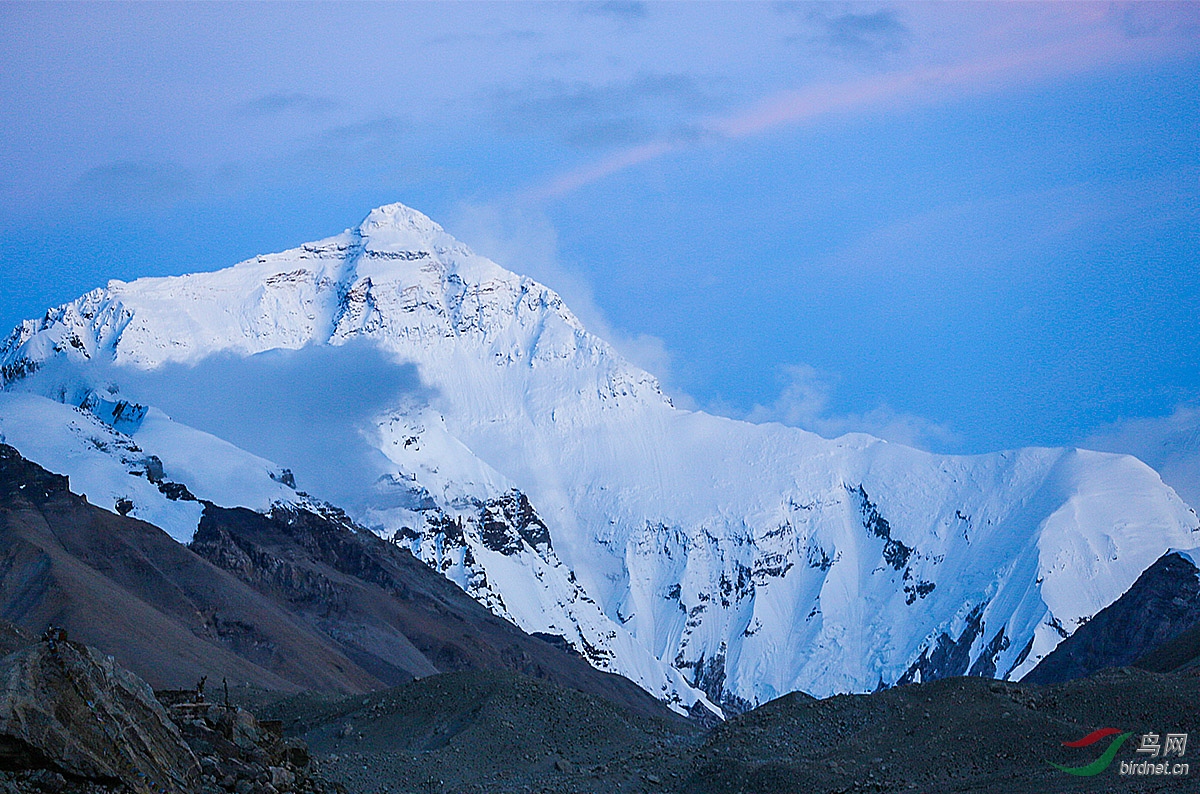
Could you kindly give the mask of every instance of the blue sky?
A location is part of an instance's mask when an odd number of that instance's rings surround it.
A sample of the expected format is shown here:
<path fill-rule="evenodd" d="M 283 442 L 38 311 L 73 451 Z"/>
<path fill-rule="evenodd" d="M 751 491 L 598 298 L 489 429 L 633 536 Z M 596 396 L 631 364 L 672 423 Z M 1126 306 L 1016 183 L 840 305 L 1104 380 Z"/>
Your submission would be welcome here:
<path fill-rule="evenodd" d="M 587 324 L 664 380 L 678 403 L 755 421 L 783 421 L 830 435 L 860 429 L 937 450 L 972 452 L 1029 444 L 1077 444 L 1132 451 L 1156 465 L 1181 492 L 1200 492 L 1200 4 L 703 4 L 618 2 L 542 4 L 0 4 L 0 325 L 8 327 L 107 281 L 214 268 L 338 232 L 379 204 L 400 200 L 429 214 L 476 249 L 561 291 Z"/>

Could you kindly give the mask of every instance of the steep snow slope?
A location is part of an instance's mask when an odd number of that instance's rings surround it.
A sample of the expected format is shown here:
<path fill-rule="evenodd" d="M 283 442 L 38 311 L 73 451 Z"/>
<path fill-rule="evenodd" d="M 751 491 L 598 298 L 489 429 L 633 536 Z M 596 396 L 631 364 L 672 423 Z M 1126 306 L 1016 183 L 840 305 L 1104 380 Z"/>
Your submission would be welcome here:
<path fill-rule="evenodd" d="M 177 542 L 190 542 L 203 509 L 197 498 L 265 511 L 275 504 L 298 504 L 305 501 L 279 480 L 287 478 L 283 470 L 218 438 L 177 423 L 157 409 L 90 398 L 82 409 L 29 393 L 0 393 L 0 440 L 19 449 L 23 455 L 47 469 L 68 476 L 73 490 L 86 496 L 91 504 L 147 521 L 168 532 Z"/>
<path fill-rule="evenodd" d="M 798 688 L 819 695 L 960 673 L 1019 677 L 1096 612 L 1116 599 L 1167 549 L 1200 547 L 1197 518 L 1149 467 L 1130 457 L 1063 449 L 1029 449 L 968 458 L 932 455 L 858 434 L 831 440 L 781 425 L 754 425 L 674 408 L 654 380 L 586 331 L 553 291 L 476 255 L 419 212 L 390 204 L 341 235 L 212 273 L 111 284 L 17 328 L 0 350 L 0 370 L 9 391 L 28 389 L 72 403 L 76 394 L 106 395 L 88 369 L 104 363 L 104 382 L 134 400 L 121 375 L 197 365 L 217 353 L 247 356 L 269 350 L 331 345 L 355 356 L 354 340 L 368 340 L 398 361 L 415 365 L 426 388 L 381 411 L 363 432 L 377 454 L 370 466 L 345 472 L 366 496 L 352 510 L 359 521 L 402 543 L 488 606 L 528 630 L 562 635 L 597 666 L 624 674 L 683 709 L 703 696 L 737 709 Z M 317 497 L 331 484 L 303 479 L 313 468 L 299 448 L 294 459 L 281 459 Z M 155 452 L 167 467 L 189 454 L 181 436 L 179 447 Z M 8 425 L 26 423 L 25 407 L 4 403 Z M 230 490 L 222 503 L 262 505 Z"/>

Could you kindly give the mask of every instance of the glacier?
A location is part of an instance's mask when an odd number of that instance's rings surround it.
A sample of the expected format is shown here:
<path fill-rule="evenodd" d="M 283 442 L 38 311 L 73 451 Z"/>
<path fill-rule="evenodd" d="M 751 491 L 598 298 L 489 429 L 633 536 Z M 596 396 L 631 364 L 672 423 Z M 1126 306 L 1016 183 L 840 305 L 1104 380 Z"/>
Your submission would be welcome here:
<path fill-rule="evenodd" d="M 656 381 L 586 329 L 552 289 L 477 255 L 420 212 L 396 203 L 372 211 L 360 225 L 330 238 L 207 273 L 111 283 L 15 328 L 0 348 L 0 435 L 33 461 L 69 477 L 97 505 L 152 520 L 186 543 L 199 516 L 196 502 L 178 498 L 182 491 L 221 505 L 257 508 L 354 495 L 344 506 L 357 523 L 405 547 L 496 612 L 527 631 L 560 635 L 595 666 L 630 678 L 680 711 L 701 707 L 733 713 L 797 689 L 820 697 L 963 673 L 1018 679 L 1090 617 L 1118 598 L 1168 549 L 1200 549 L 1197 515 L 1147 466 L 1134 457 L 1074 449 L 1029 448 L 972 456 L 937 455 L 856 433 L 832 439 L 778 424 L 757 425 L 675 407 Z M 322 411 L 303 429 L 316 436 L 359 439 L 371 455 L 333 475 L 311 445 L 277 446 L 272 457 L 221 437 L 217 427 L 171 417 L 187 410 L 153 380 L 224 357 L 252 360 L 267 353 L 321 349 L 332 356 L 362 356 L 365 345 L 417 373 L 421 384 L 367 415 Z M 249 402 L 229 422 L 260 423 L 280 406 Z M 351 393 L 329 390 L 334 407 Z M 224 385 L 253 391 L 251 382 Z"/>

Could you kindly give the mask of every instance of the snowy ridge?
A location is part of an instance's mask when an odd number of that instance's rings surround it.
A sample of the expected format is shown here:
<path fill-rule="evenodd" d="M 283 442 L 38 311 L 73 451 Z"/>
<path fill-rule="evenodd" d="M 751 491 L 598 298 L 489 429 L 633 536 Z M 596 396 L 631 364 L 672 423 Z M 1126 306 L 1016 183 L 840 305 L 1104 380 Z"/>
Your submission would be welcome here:
<path fill-rule="evenodd" d="M 70 477 L 71 489 L 86 496 L 90 503 L 152 523 L 183 544 L 191 541 L 203 509 L 201 499 L 227 506 L 245 506 L 265 513 L 275 505 L 299 505 L 305 501 L 283 482 L 288 476 L 285 471 L 212 435 L 178 424 L 158 410 L 121 402 L 102 404 L 93 396 L 82 409 L 28 393 L 0 393 L 0 440 L 17 448 L 24 456 L 47 469 Z"/>
<path fill-rule="evenodd" d="M 391 204 L 340 235 L 211 273 L 111 284 L 17 328 L 0 349 L 0 373 L 10 393 L 35 382 L 42 396 L 78 405 L 49 364 L 103 362 L 143 373 L 170 364 L 196 364 L 217 353 L 245 356 L 269 350 L 331 345 L 353 356 L 351 340 L 368 340 L 397 361 L 415 364 L 430 396 L 396 405 L 377 417 L 367 435 L 382 468 L 359 484 L 368 497 L 353 518 L 404 545 L 492 609 L 527 630 L 559 634 L 599 667 L 624 674 L 682 710 L 700 701 L 742 708 L 797 689 L 822 695 L 962 673 L 1018 678 L 1087 619 L 1120 596 L 1166 550 L 1200 548 L 1197 517 L 1150 468 L 1128 456 L 1059 449 L 1029 449 L 969 457 L 938 456 L 855 434 L 832 440 L 780 425 L 754 425 L 674 408 L 654 380 L 586 331 L 554 291 L 474 254 L 417 211 Z M 182 485 L 212 481 L 183 465 L 190 457 L 184 429 L 146 435 L 147 422 L 129 436 L 178 471 Z M 0 404 L 0 428 L 81 421 L 13 392 Z M 215 501 L 263 509 L 264 494 L 237 494 L 230 485 Z M 209 459 L 262 460 L 232 448 Z M 278 460 L 303 478 L 306 460 Z M 322 483 L 301 483 L 320 498 Z M 112 411 L 96 401 L 90 415 Z M 153 488 L 138 499 L 162 499 Z M 258 468 L 282 476 L 264 460 Z"/>

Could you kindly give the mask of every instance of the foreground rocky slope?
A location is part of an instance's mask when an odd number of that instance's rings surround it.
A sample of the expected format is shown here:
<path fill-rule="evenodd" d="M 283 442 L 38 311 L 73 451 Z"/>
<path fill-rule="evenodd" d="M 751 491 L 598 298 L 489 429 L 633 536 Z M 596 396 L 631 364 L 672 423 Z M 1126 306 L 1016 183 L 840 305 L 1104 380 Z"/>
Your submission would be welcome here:
<path fill-rule="evenodd" d="M 152 693 L 147 685 L 103 655 L 55 632 L 0 659 L 0 791 L 24 794 L 281 794 L 551 793 L 672 792 L 679 794 L 791 794 L 865 792 L 1103 792 L 1141 794 L 1198 790 L 1186 745 L 1158 760 L 1166 771 L 1146 775 L 1126 774 L 1147 759 L 1136 752 L 1143 734 L 1195 735 L 1200 727 L 1200 669 L 1164 675 L 1120 667 L 1064 684 L 1040 686 L 962 677 L 902 686 L 868 695 L 845 695 L 819 700 L 794 692 L 708 730 L 666 712 L 658 718 L 636 713 L 610 701 L 508 671 L 473 671 L 439 674 L 366 695 L 285 694 L 246 686 Z M 1110 729 L 1105 743 L 1080 743 L 1099 728 Z M 236 702 L 253 703 L 261 721 Z"/>
<path fill-rule="evenodd" d="M 1159 675 L 1133 668 L 1118 668 L 1068 683 L 1042 687 L 968 677 L 898 687 L 868 695 L 845 695 L 819 700 L 795 693 L 765 704 L 705 732 L 684 723 L 645 719 L 599 700 L 507 673 L 459 673 L 436 676 L 368 696 L 333 699 L 296 696 L 260 708 L 263 713 L 282 720 L 287 733 L 305 738 L 322 773 L 344 784 L 352 794 L 412 792 L 582 794 L 674 792 L 684 794 L 845 794 L 849 792 L 926 792 L 930 794 L 1035 794 L 1102 791 L 1111 794 L 1200 791 L 1196 774 L 1133 776 L 1120 774 L 1121 764 L 1147 760 L 1135 751 L 1142 733 L 1189 733 L 1193 742 L 1200 725 L 1200 673 Z M 1088 747 L 1067 747 L 1102 727 L 1133 735 L 1120 744 L 1110 765 L 1085 778 L 1054 767 L 1080 768 L 1097 760 L 1116 736 Z M 1196 748 L 1189 746 L 1183 756 L 1167 759 L 1195 767 Z"/>
<path fill-rule="evenodd" d="M 504 671 L 471 671 L 436 676 L 362 697 L 323 701 L 300 695 L 259 709 L 262 714 L 282 720 L 286 733 L 302 737 L 309 745 L 323 774 L 357 792 L 499 792 L 536 790 L 561 791 L 617 791 L 644 784 L 646 774 L 665 780 L 677 779 L 687 768 L 687 753 L 701 741 L 703 730 L 679 718 L 648 718 L 605 700 Z"/>
<path fill-rule="evenodd" d="M 1191 733 L 1200 729 L 1200 676 L 1193 674 L 1164 676 L 1125 667 L 1048 688 L 964 677 L 896 688 L 867 696 L 841 696 L 819 701 L 791 694 L 731 721 L 715 730 L 695 758 L 695 772 L 679 790 L 697 794 L 844 792 L 848 791 L 1005 792 L 1012 794 L 1043 794 L 1047 792 L 1159 792 L 1200 790 L 1199 769 L 1180 776 L 1121 776 L 1120 763 L 1147 760 L 1134 751 L 1142 733 Z M 1052 763 L 1076 769 L 1098 760 L 1109 741 L 1078 749 L 1064 746 L 1106 726 L 1133 733 L 1103 772 L 1084 778 L 1060 771 Z M 1197 767 L 1194 747 L 1181 758 L 1168 759 Z"/>
<path fill-rule="evenodd" d="M 342 788 L 310 773 L 307 747 L 298 739 L 286 739 L 243 709 L 227 704 L 205 702 L 201 690 L 171 693 L 164 706 L 145 682 L 115 663 L 112 658 L 82 644 L 68 640 L 63 629 L 54 628 L 41 639 L 0 659 L 0 791 L 16 794 L 283 794 L 342 794 Z"/>

